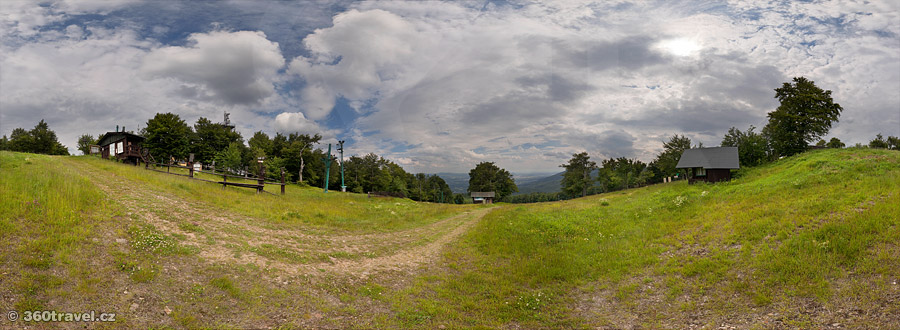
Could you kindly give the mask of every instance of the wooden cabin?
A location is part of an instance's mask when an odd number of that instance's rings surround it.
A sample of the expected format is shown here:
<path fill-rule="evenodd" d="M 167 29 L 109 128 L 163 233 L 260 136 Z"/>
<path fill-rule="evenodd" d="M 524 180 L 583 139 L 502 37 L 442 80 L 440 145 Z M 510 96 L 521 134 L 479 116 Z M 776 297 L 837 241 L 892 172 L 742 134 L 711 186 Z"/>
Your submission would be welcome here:
<path fill-rule="evenodd" d="M 492 204 L 495 197 L 495 192 L 472 192 L 470 195 L 472 199 L 474 204 Z"/>
<path fill-rule="evenodd" d="M 145 138 L 141 136 L 125 132 L 108 132 L 99 138 L 100 155 L 104 159 L 108 159 L 112 156 L 121 161 L 136 164 L 143 159 L 141 145 Z"/>
<path fill-rule="evenodd" d="M 740 168 L 739 164 L 738 147 L 713 147 L 711 148 L 702 148 L 688 149 L 684 151 L 675 168 L 682 168 L 687 169 L 689 183 L 692 184 L 696 181 L 714 182 L 727 181 L 731 180 L 731 170 Z"/>

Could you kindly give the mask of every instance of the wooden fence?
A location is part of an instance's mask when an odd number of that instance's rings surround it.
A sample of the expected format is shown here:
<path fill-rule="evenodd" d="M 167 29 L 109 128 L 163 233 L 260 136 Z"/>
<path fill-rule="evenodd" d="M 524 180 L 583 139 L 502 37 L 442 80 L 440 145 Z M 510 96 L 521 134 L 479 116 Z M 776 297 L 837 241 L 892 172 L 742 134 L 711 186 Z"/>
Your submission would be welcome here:
<path fill-rule="evenodd" d="M 202 173 L 207 173 L 214 176 L 222 176 L 222 181 L 209 180 L 201 178 L 195 176 L 195 172 L 193 164 L 189 162 L 187 166 L 183 166 L 174 164 L 166 164 L 151 162 L 145 163 L 145 169 L 158 172 L 188 177 L 188 178 L 212 183 L 221 184 L 223 190 L 228 186 L 254 189 L 259 193 L 265 192 L 272 193 L 264 190 L 265 185 L 276 185 L 280 186 L 281 194 L 285 195 L 285 170 L 281 167 L 281 183 L 277 182 L 265 181 L 265 176 L 252 176 L 248 175 L 242 176 L 238 176 L 223 172 L 217 172 L 214 168 L 200 171 Z M 251 183 L 228 181 L 229 177 L 235 179 L 239 179 L 255 181 L 255 183 Z M 173 172 L 172 168 L 187 170 L 187 174 Z M 156 168 L 166 167 L 165 171 Z M 149 165 L 153 165 L 152 169 Z"/>

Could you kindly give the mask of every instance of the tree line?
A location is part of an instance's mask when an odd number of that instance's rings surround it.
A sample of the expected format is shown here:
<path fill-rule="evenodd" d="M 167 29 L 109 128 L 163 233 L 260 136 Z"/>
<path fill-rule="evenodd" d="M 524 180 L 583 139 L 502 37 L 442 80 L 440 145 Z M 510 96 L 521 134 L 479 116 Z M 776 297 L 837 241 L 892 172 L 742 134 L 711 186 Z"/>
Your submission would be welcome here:
<path fill-rule="evenodd" d="M 0 150 L 4 150 L 53 155 L 69 155 L 68 149 L 58 141 L 56 133 L 50 129 L 48 124 L 42 119 L 32 130 L 26 130 L 22 128 L 15 128 L 11 133 L 8 139 L 5 134 L 0 140 Z"/>
<path fill-rule="evenodd" d="M 340 162 L 332 162 L 329 181 L 324 183 L 325 157 L 334 157 L 321 148 L 322 136 L 296 133 L 268 135 L 260 130 L 244 143 L 244 138 L 232 128 L 201 117 L 191 126 L 174 113 L 157 113 L 138 133 L 146 138 L 143 144 L 159 162 L 183 161 L 192 152 L 196 162 L 215 165 L 217 169 L 238 173 L 245 171 L 255 172 L 258 159 L 262 156 L 268 179 L 278 180 L 284 167 L 287 181 L 336 190 L 341 189 Z M 510 173 L 491 162 L 478 163 L 470 172 L 468 192 L 495 192 L 497 200 L 512 202 L 535 202 L 560 200 L 636 187 L 659 182 L 680 172 L 675 167 L 683 151 L 693 147 L 690 139 L 682 135 L 675 135 L 663 143 L 663 150 L 649 163 L 623 157 L 604 159 L 598 164 L 585 152 L 574 154 L 568 162 L 559 166 L 565 168 L 560 192 L 513 195 L 518 189 Z M 832 100 L 830 91 L 823 90 L 805 78 L 799 77 L 775 90 L 780 106 L 768 114 L 768 124 L 759 133 L 752 125 L 744 132 L 732 126 L 726 133 L 720 145 L 738 147 L 741 167 L 751 167 L 808 150 L 814 140 L 817 147 L 844 148 L 844 143 L 834 137 L 827 141 L 821 139 L 838 119 L 843 108 Z M 370 152 L 361 156 L 351 156 L 344 161 L 344 184 L 351 193 L 382 192 L 399 194 L 420 201 L 451 203 L 465 203 L 469 196 L 453 193 L 443 179 L 435 175 L 407 173 L 400 165 Z M 15 128 L 9 137 L 0 137 L 0 150 L 59 155 L 67 155 L 68 151 L 45 121 L 41 120 L 33 129 Z M 878 134 L 867 147 L 900 150 L 900 138 Z M 86 133 L 78 138 L 78 150 L 87 155 L 100 138 Z"/>

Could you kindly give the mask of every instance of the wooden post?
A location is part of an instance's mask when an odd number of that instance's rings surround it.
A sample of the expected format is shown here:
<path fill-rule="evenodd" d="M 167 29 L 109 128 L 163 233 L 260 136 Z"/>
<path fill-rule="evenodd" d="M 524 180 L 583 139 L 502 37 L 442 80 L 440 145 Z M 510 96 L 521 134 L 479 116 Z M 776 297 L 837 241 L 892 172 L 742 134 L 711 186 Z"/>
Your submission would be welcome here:
<path fill-rule="evenodd" d="M 265 170 L 265 166 L 263 161 L 264 159 L 263 157 L 259 157 L 258 160 L 259 168 L 257 180 L 258 184 L 257 191 L 257 193 L 261 193 L 264 188 Z"/>
<path fill-rule="evenodd" d="M 227 184 L 224 183 L 227 182 L 227 175 L 223 173 L 223 190 L 225 190 L 227 185 Z"/>
<path fill-rule="evenodd" d="M 285 193 L 285 171 L 283 167 L 281 169 L 281 194 L 284 195 Z"/>
<path fill-rule="evenodd" d="M 192 178 L 193 178 L 194 167 L 193 166 L 194 158 L 194 154 L 192 153 L 190 153 L 188 162 L 186 163 L 188 167 L 189 171 L 189 177 Z"/>

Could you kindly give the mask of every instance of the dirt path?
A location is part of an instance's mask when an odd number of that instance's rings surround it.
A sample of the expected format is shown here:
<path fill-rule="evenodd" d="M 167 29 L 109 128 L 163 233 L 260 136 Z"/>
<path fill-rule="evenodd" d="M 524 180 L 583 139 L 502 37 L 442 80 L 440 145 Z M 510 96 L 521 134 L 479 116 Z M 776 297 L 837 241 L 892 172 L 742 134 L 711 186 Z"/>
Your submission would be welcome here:
<path fill-rule="evenodd" d="M 449 232 L 441 236 L 436 240 L 424 245 L 400 250 L 395 254 L 387 256 L 356 261 L 346 260 L 341 260 L 329 265 L 316 267 L 317 269 L 346 274 L 355 274 L 363 278 L 376 271 L 383 270 L 399 270 L 406 269 L 434 261 L 443 247 L 453 241 L 466 232 L 480 220 L 485 215 L 492 209 L 481 209 L 473 212 L 468 212 L 443 220 L 444 222 L 458 220 L 459 224 Z"/>
<path fill-rule="evenodd" d="M 188 201 L 153 190 L 145 185 L 80 162 L 73 162 L 74 166 L 112 199 L 126 207 L 132 218 L 151 225 L 166 234 L 181 237 L 180 244 L 195 246 L 204 260 L 212 263 L 235 264 L 254 264 L 261 267 L 277 269 L 293 275 L 310 274 L 340 274 L 364 278 L 378 271 L 393 270 L 408 270 L 434 261 L 443 247 L 458 238 L 481 219 L 491 209 L 480 209 L 459 214 L 421 227 L 386 233 L 351 235 L 309 235 L 298 229 L 276 229 L 264 228 L 265 220 L 234 214 L 198 201 Z M 139 189 L 121 189 L 135 186 Z"/>

